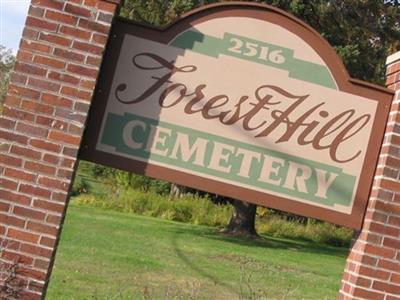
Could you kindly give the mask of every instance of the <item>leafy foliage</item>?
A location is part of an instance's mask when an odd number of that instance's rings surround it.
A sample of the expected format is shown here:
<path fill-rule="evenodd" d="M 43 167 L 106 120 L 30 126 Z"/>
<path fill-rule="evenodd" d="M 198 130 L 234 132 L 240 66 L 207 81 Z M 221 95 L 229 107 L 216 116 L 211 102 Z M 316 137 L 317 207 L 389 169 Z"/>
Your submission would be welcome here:
<path fill-rule="evenodd" d="M 0 45 L 0 104 L 3 103 L 4 99 L 6 95 L 8 85 L 10 77 L 10 75 L 15 63 L 15 58 L 12 53 L 11 50 L 5 48 L 4 46 Z"/>

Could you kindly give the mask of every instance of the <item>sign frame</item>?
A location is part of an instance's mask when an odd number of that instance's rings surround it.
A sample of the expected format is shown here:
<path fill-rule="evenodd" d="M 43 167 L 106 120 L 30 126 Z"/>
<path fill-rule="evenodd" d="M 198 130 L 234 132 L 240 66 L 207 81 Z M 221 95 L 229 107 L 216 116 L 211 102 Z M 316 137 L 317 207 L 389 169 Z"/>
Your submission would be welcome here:
<path fill-rule="evenodd" d="M 374 177 L 382 144 L 388 116 L 394 92 L 385 88 L 350 78 L 341 60 L 331 46 L 313 28 L 289 14 L 276 8 L 262 4 L 241 2 L 231 2 L 207 5 L 192 11 L 178 19 L 170 25 L 163 28 L 158 28 L 119 18 L 113 24 L 90 111 L 87 125 L 78 158 L 90 161 L 140 174 L 162 180 L 170 181 L 178 184 L 205 191 L 297 214 L 324 220 L 337 224 L 357 229 L 362 227 L 364 216 Z M 340 91 L 368 98 L 377 101 L 377 110 L 372 131 L 358 185 L 351 214 L 342 213 L 277 196 L 233 185 L 178 171 L 96 150 L 96 145 L 100 132 L 100 123 L 103 119 L 111 86 L 123 40 L 125 34 L 131 33 L 135 36 L 167 44 L 178 34 L 196 24 L 216 18 L 222 18 L 230 16 L 248 17 L 263 20 L 280 25 L 300 37 L 314 49 L 327 65 Z"/>

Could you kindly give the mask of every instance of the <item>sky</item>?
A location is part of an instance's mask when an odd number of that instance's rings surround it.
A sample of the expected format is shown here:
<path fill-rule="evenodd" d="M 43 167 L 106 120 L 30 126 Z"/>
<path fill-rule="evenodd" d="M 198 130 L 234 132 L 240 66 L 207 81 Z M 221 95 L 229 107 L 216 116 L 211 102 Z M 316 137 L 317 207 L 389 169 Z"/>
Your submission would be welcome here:
<path fill-rule="evenodd" d="M 23 28 L 27 14 L 30 2 L 30 0 L 0 0 L 0 45 L 4 46 L 9 49 L 12 49 L 15 54 L 18 49 Z"/>

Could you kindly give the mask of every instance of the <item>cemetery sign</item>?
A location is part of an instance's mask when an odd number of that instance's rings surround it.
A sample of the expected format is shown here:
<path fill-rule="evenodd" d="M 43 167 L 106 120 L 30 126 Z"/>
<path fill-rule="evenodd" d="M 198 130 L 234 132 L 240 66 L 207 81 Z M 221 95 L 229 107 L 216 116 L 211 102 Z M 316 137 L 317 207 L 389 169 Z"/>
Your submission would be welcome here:
<path fill-rule="evenodd" d="M 318 218 L 354 228 L 361 227 L 386 123 L 392 95 L 384 89 L 351 79 L 334 51 L 313 29 L 289 15 L 274 8 L 250 4 L 218 5 L 195 11 L 165 29 L 156 29 L 118 19 L 113 26 L 80 155 L 81 158 L 222 195 L 307 216 Z"/>

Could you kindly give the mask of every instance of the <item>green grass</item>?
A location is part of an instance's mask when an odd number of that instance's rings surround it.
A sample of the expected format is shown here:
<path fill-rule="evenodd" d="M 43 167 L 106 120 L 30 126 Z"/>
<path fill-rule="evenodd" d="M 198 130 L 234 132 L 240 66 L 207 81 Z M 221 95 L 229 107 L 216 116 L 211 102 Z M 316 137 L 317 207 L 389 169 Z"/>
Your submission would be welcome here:
<path fill-rule="evenodd" d="M 260 240 L 241 240 L 220 235 L 215 228 L 169 221 L 77 205 L 72 203 L 69 208 L 46 299 L 60 300 L 65 299 L 257 299 L 261 296 L 265 296 L 269 299 L 335 299 L 339 288 L 346 257 L 347 249 L 324 246 L 309 242 L 265 237 Z"/>

